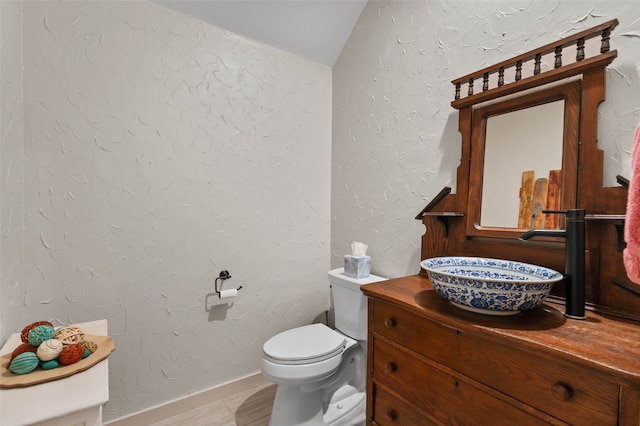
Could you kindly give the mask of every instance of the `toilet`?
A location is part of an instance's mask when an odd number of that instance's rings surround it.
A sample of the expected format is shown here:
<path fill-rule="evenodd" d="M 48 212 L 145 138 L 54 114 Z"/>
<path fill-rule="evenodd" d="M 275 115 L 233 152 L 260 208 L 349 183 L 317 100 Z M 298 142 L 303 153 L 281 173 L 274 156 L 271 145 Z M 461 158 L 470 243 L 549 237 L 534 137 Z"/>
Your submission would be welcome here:
<path fill-rule="evenodd" d="M 269 339 L 263 346 L 262 373 L 267 379 L 277 384 L 276 394 L 269 426 L 318 426 L 322 425 L 341 426 L 365 425 L 366 351 L 367 327 L 367 300 L 360 290 L 361 285 L 386 280 L 374 275 L 360 279 L 350 278 L 343 274 L 343 267 L 329 271 L 328 276 L 333 296 L 336 331 L 323 324 L 311 324 L 282 332 Z"/>

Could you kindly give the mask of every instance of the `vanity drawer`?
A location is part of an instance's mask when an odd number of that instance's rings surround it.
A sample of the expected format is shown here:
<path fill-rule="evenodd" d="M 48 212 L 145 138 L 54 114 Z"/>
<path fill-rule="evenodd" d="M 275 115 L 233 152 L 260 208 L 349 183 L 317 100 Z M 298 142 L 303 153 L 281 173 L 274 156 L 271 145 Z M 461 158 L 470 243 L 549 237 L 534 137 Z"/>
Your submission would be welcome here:
<path fill-rule="evenodd" d="M 380 339 L 375 339 L 373 347 L 373 379 L 376 384 L 376 393 L 374 397 L 374 420 L 381 425 L 392 424 L 393 416 L 389 416 L 390 412 L 396 411 L 397 419 L 407 418 L 406 404 L 396 404 L 381 388 L 393 389 L 398 395 L 406 395 L 418 408 L 431 416 L 435 424 L 452 425 L 465 425 L 488 424 L 495 426 L 521 424 L 529 426 L 550 424 L 541 419 L 489 394 L 469 383 L 421 361 L 416 357 Z M 416 422 L 407 424 L 424 424 L 424 422 Z M 380 400 L 381 407 L 377 405 Z"/>
<path fill-rule="evenodd" d="M 525 348 L 520 348 L 485 339 L 478 335 L 450 328 L 416 315 L 387 303 L 375 301 L 374 316 L 371 322 L 373 332 L 386 337 L 418 353 L 550 415 L 572 424 L 616 425 L 619 388 L 617 384 L 608 380 L 607 376 L 558 358 L 553 360 L 547 359 L 534 352 L 527 352 Z"/>
<path fill-rule="evenodd" d="M 421 414 L 413 407 L 409 404 L 395 397 L 384 388 L 380 386 L 375 386 L 375 394 L 373 416 L 376 425 L 385 426 L 389 425 L 394 426 L 414 426 L 418 425 L 425 426 L 438 425 Z"/>

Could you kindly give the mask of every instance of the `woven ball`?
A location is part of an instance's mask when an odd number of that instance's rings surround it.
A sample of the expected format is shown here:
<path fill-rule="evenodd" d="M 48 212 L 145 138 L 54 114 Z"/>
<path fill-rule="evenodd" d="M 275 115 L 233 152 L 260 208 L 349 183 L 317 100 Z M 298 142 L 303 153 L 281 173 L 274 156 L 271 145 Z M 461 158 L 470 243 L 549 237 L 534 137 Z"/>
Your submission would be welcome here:
<path fill-rule="evenodd" d="M 36 354 L 32 352 L 24 352 L 12 360 L 9 367 L 10 371 L 15 374 L 27 374 L 33 371 L 39 365 L 39 360 Z"/>
<path fill-rule="evenodd" d="M 54 359 L 46 361 L 41 361 L 39 365 L 43 370 L 49 370 L 57 368 L 60 364 L 58 360 L 57 359 Z"/>
<path fill-rule="evenodd" d="M 38 347 L 45 341 L 53 338 L 55 331 L 53 326 L 43 325 L 39 325 L 30 330 L 28 336 L 28 342 L 34 346 Z"/>
<path fill-rule="evenodd" d="M 41 361 L 47 361 L 52 360 L 57 358 L 63 349 L 64 345 L 59 340 L 55 339 L 49 339 L 41 344 L 37 349 L 36 353 Z"/>
<path fill-rule="evenodd" d="M 84 340 L 85 333 L 79 328 L 74 326 L 69 326 L 56 330 L 54 337 L 59 340 L 65 345 L 77 344 Z"/>
<path fill-rule="evenodd" d="M 98 346 L 95 342 L 91 341 L 87 341 L 83 340 L 83 341 L 79 343 L 82 345 L 84 349 L 89 351 L 92 353 L 93 353 L 97 350 Z"/>
<path fill-rule="evenodd" d="M 28 341 L 28 332 L 37 326 L 44 325 L 53 326 L 53 324 L 47 321 L 39 321 L 31 324 L 27 326 L 22 330 L 21 334 L 21 338 L 22 342 L 27 343 Z"/>
<path fill-rule="evenodd" d="M 66 345 L 58 357 L 58 361 L 63 365 L 68 365 L 73 364 L 81 360 L 83 356 L 84 349 L 81 345 L 77 344 L 70 345 Z"/>
<path fill-rule="evenodd" d="M 37 347 L 34 346 L 28 343 L 22 343 L 13 351 L 10 359 L 13 360 L 14 358 L 22 353 L 29 352 L 33 352 L 35 353 L 37 351 Z"/>

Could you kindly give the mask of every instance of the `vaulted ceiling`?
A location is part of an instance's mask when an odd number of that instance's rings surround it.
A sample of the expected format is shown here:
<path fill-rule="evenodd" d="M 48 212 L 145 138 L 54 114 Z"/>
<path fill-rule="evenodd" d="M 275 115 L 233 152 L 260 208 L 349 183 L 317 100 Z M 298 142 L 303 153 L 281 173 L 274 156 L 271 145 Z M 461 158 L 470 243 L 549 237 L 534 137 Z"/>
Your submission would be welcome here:
<path fill-rule="evenodd" d="M 265 43 L 325 65 L 333 66 L 368 0 L 151 0 L 152 2 L 254 40 Z"/>

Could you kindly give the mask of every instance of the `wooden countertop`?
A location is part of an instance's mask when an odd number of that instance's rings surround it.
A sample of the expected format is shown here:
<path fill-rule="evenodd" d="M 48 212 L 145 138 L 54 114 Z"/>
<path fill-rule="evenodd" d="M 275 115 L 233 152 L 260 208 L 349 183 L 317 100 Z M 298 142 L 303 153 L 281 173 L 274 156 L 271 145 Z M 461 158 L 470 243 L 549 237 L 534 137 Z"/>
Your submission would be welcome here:
<path fill-rule="evenodd" d="M 363 293 L 369 297 L 393 303 L 416 314 L 437 322 L 446 327 L 477 333 L 488 339 L 517 342 L 533 351 L 542 347 L 567 360 L 585 365 L 616 376 L 625 383 L 636 388 L 640 388 L 640 323 L 607 316 L 587 311 L 587 320 L 570 320 L 563 316 L 564 306 L 551 303 L 546 303 L 539 307 L 510 317 L 493 316 L 474 313 L 455 307 L 436 293 L 427 277 L 419 275 L 414 275 L 361 286 Z"/>

